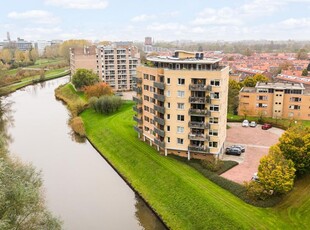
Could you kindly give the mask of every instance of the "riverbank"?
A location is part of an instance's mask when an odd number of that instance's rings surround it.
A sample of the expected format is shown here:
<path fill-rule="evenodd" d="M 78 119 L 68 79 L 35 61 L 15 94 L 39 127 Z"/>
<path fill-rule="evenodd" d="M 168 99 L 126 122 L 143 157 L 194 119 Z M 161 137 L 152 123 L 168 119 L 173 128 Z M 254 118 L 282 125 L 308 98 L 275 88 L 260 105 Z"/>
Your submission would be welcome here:
<path fill-rule="evenodd" d="M 288 213 L 288 209 L 272 208 L 266 209 L 254 207 L 245 203 L 230 193 L 214 184 L 197 171 L 183 163 L 171 158 L 165 157 L 161 155 L 152 147 L 137 138 L 137 134 L 133 129 L 134 121 L 131 119 L 135 112 L 132 110 L 133 102 L 126 102 L 119 112 L 109 115 L 96 114 L 93 110 L 88 109 L 81 114 L 85 125 L 87 136 L 94 146 L 113 166 L 118 172 L 147 202 L 166 224 L 170 229 L 281 229 L 306 228 L 310 223 L 307 217 L 301 219 L 297 216 L 305 211 L 305 207 L 301 205 L 294 208 L 296 215 L 292 216 Z M 309 202 L 309 196 L 304 196 L 302 201 Z M 282 218 L 280 217 L 290 215 L 290 218 Z"/>
<path fill-rule="evenodd" d="M 24 78 L 21 80 L 12 84 L 7 85 L 3 87 L 0 87 L 0 96 L 6 95 L 11 93 L 17 90 L 25 87 L 29 85 L 35 84 L 39 82 L 42 82 L 58 78 L 65 76 L 69 74 L 70 74 L 70 70 L 65 68 L 60 68 L 62 69 L 58 69 L 47 71 L 45 74 L 45 75 L 44 79 L 40 79 L 40 76 L 38 75 L 25 78 Z"/>

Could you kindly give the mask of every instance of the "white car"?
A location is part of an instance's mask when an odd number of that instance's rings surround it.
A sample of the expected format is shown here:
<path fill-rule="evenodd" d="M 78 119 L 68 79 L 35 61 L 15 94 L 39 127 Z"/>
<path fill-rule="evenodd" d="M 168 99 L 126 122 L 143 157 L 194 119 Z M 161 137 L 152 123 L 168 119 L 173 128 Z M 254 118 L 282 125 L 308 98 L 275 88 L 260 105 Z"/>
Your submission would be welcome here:
<path fill-rule="evenodd" d="M 256 127 L 257 123 L 255 121 L 251 121 L 249 125 L 251 127 Z"/>
<path fill-rule="evenodd" d="M 249 121 L 248 120 L 244 120 L 242 123 L 242 127 L 249 127 Z"/>

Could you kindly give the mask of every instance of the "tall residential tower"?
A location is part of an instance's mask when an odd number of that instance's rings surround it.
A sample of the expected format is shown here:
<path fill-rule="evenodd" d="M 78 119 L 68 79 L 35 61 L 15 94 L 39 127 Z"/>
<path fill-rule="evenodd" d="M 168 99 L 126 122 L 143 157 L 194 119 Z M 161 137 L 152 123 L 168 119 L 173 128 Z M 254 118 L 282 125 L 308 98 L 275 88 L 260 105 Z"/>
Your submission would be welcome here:
<path fill-rule="evenodd" d="M 226 136 L 227 101 L 228 89 L 229 69 L 219 65 L 220 59 L 203 58 L 203 53 L 199 53 L 180 51 L 176 51 L 174 57 L 147 57 L 148 65 L 138 66 L 136 80 L 137 86 L 133 89 L 137 92 L 137 96 L 133 99 L 138 103 L 134 108 L 137 114 L 134 118 L 137 122 L 135 129 L 143 140 L 150 142 L 151 145 L 156 145 L 158 150 L 162 150 L 166 155 L 171 153 L 190 158 L 204 158 L 211 155 L 217 156 L 224 152 L 224 143 Z"/>

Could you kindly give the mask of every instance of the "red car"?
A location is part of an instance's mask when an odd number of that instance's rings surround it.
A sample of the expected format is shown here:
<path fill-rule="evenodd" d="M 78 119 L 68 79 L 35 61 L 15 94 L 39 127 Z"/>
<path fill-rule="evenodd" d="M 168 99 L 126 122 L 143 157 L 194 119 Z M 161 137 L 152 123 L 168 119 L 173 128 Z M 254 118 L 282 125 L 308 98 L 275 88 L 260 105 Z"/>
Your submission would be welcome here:
<path fill-rule="evenodd" d="M 272 126 L 271 124 L 264 123 L 266 124 L 262 125 L 262 129 L 265 130 L 267 130 L 273 127 Z"/>

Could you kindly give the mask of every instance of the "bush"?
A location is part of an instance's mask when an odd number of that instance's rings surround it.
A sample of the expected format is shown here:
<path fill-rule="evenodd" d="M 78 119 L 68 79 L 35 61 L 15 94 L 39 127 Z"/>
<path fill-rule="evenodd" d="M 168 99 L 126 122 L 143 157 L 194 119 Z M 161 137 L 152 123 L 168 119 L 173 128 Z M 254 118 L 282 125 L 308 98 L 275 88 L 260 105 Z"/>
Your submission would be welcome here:
<path fill-rule="evenodd" d="M 71 119 L 70 124 L 72 128 L 75 133 L 82 137 L 85 137 L 86 134 L 83 121 L 81 117 L 73 117 L 75 118 Z"/>
<path fill-rule="evenodd" d="M 264 187 L 261 183 L 254 181 L 249 181 L 251 182 L 246 182 L 244 183 L 247 191 L 246 190 L 246 194 L 250 199 L 255 201 L 260 200 L 265 200 L 270 196 L 270 192 L 269 194 L 265 191 Z"/>
<path fill-rule="evenodd" d="M 71 104 L 71 111 L 73 116 L 77 116 L 85 110 L 85 105 L 84 103 L 80 101 L 77 101 Z"/>
<path fill-rule="evenodd" d="M 113 95 L 113 91 L 111 87 L 106 83 L 102 82 L 100 82 L 94 85 L 86 86 L 85 86 L 83 90 L 87 98 L 95 97 L 99 98 L 100 96 L 109 95 Z"/>
<path fill-rule="evenodd" d="M 122 103 L 122 101 L 120 97 L 116 96 L 102 96 L 94 103 L 93 107 L 96 112 L 104 114 L 108 114 L 116 111 L 121 107 Z"/>
<path fill-rule="evenodd" d="M 221 167 L 223 167 L 224 164 L 223 161 L 219 160 L 216 160 L 216 159 L 212 157 L 213 158 L 208 158 L 201 160 L 201 165 L 205 168 L 213 172 L 217 172 Z"/>
<path fill-rule="evenodd" d="M 95 108 L 95 105 L 98 100 L 98 98 L 96 97 L 91 97 L 88 102 L 89 102 L 89 107 L 93 109 Z"/>

